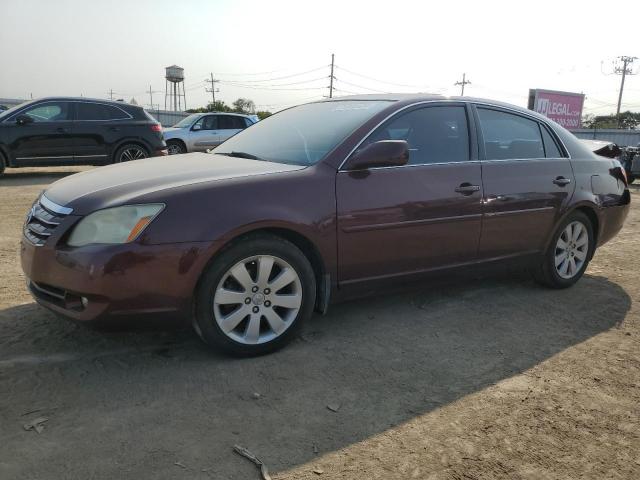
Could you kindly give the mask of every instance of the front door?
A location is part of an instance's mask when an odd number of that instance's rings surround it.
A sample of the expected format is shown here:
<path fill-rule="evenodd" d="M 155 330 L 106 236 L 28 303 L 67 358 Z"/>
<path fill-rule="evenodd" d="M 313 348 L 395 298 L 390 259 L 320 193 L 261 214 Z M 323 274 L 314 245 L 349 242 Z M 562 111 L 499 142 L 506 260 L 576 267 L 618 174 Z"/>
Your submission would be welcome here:
<path fill-rule="evenodd" d="M 20 125 L 16 123 L 14 127 L 7 129 L 9 149 L 13 157 L 13 164 L 17 166 L 60 165 L 73 164 L 74 150 L 73 113 L 71 104 L 67 102 L 49 101 L 33 105 L 16 115 L 26 115 L 33 121 Z M 15 122 L 15 115 L 9 122 Z"/>
<path fill-rule="evenodd" d="M 556 140 L 545 125 L 532 118 L 493 108 L 478 107 L 479 130 L 484 188 L 484 214 L 479 256 L 485 260 L 538 252 L 542 249 L 565 205 L 569 202 L 575 187 L 573 174 L 569 159 L 565 156 Z"/>
<path fill-rule="evenodd" d="M 338 223 L 339 279 L 343 285 L 362 281 L 397 276 L 476 261 L 481 227 L 482 189 L 481 168 L 469 138 L 468 109 L 462 104 L 435 105 L 417 107 L 397 115 L 377 129 L 363 144 L 386 139 L 407 140 L 410 150 L 409 164 L 400 167 L 374 168 L 363 171 L 338 171 L 336 184 Z"/>
<path fill-rule="evenodd" d="M 206 115 L 201 118 L 192 126 L 190 135 L 192 148 L 197 151 L 204 151 L 215 147 L 221 143 L 220 136 L 218 129 L 218 115 Z"/>

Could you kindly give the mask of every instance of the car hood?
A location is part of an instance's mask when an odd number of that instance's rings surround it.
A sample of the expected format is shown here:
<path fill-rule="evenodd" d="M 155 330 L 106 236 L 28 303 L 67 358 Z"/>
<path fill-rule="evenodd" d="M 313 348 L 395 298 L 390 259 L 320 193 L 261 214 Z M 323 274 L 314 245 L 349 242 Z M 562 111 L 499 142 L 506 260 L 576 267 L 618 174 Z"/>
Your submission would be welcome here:
<path fill-rule="evenodd" d="M 72 208 L 74 214 L 83 215 L 101 208 L 133 203 L 141 196 L 163 190 L 183 187 L 199 183 L 216 182 L 250 176 L 272 174 L 300 170 L 306 167 L 202 153 L 186 154 L 140 160 L 97 168 L 65 177 L 52 184 L 44 193 L 48 199 L 61 206 Z"/>

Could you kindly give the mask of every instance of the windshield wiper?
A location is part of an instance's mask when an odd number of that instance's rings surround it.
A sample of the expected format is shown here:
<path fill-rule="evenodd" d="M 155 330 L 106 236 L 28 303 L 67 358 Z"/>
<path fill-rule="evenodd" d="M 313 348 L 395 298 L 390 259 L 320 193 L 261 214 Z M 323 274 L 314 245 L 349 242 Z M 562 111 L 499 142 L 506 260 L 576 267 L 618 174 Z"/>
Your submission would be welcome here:
<path fill-rule="evenodd" d="M 263 159 L 255 155 L 245 152 L 231 151 L 233 152 L 213 152 L 220 155 L 225 155 L 227 156 L 241 158 L 257 160 L 263 160 Z"/>

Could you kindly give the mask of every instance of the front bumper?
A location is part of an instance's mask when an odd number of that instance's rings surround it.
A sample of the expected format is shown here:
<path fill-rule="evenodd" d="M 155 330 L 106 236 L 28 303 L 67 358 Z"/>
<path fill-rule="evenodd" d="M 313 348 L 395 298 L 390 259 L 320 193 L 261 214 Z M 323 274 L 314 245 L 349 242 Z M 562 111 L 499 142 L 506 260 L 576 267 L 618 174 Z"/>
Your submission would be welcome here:
<path fill-rule="evenodd" d="M 48 246 L 49 242 L 40 246 L 34 245 L 23 236 L 21 244 L 21 266 L 27 278 L 28 288 L 36 301 L 51 310 L 76 320 L 88 321 L 114 315 L 131 315 L 169 313 L 190 315 L 192 297 L 199 277 L 209 258 L 209 244 L 200 242 L 159 245 L 145 245 L 134 243 L 119 245 L 95 245 L 77 248 Z"/>

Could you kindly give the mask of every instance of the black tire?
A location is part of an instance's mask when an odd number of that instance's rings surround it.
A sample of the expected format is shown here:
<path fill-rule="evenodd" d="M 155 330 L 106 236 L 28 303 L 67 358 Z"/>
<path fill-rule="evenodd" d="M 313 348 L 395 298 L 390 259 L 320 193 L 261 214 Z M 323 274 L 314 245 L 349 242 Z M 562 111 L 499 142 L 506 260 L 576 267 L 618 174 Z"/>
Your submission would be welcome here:
<path fill-rule="evenodd" d="M 113 157 L 113 162 L 118 163 L 135 160 L 141 159 L 149 157 L 149 153 L 148 149 L 141 145 L 133 143 L 123 145 L 117 149 Z M 129 152 L 139 152 L 139 155 L 135 154 L 130 158 Z"/>
<path fill-rule="evenodd" d="M 178 140 L 169 140 L 165 143 L 167 143 L 168 151 L 169 155 L 181 154 L 186 153 L 186 147 L 182 141 Z"/>
<path fill-rule="evenodd" d="M 559 289 L 567 288 L 575 284 L 583 275 L 593 255 L 595 248 L 595 239 L 591 220 L 582 212 L 576 211 L 567 216 L 559 225 L 555 231 L 547 250 L 543 255 L 539 265 L 533 269 L 533 275 L 536 281 L 542 285 L 550 288 Z M 555 262 L 556 256 L 556 248 L 559 238 L 568 225 L 574 222 L 580 222 L 586 229 L 588 237 L 588 247 L 586 253 L 586 258 L 583 264 L 571 278 L 563 278 L 557 270 Z"/>
<path fill-rule="evenodd" d="M 6 166 L 4 156 L 1 152 L 0 155 L 0 175 L 1 177 L 4 173 Z"/>
<path fill-rule="evenodd" d="M 193 326 L 200 337 L 211 346 L 233 356 L 246 357 L 266 354 L 280 349 L 294 338 L 304 322 L 312 315 L 316 294 L 316 284 L 314 272 L 308 259 L 296 246 L 284 239 L 271 235 L 256 235 L 244 239 L 226 249 L 214 260 L 201 277 L 196 293 Z M 286 330 L 271 340 L 256 344 L 242 343 L 233 339 L 220 328 L 214 313 L 214 301 L 216 289 L 234 266 L 246 259 L 261 255 L 273 256 L 289 264 L 298 276 L 301 285 L 302 299 L 297 314 Z M 266 318 L 260 317 L 261 326 L 265 326 Z"/>

